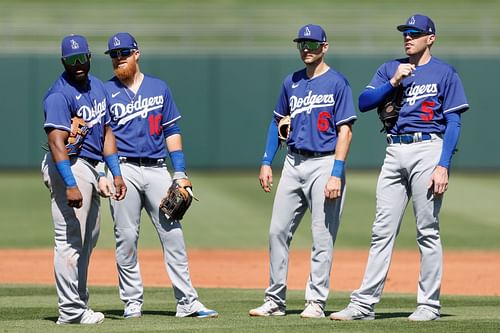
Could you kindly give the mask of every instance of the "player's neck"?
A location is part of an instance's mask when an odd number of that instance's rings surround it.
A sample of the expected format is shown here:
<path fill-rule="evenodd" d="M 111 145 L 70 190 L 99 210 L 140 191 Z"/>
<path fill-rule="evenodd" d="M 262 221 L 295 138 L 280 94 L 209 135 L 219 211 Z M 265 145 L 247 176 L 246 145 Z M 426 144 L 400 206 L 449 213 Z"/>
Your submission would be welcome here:
<path fill-rule="evenodd" d="M 136 94 L 139 89 L 140 85 L 141 85 L 144 78 L 144 74 L 138 70 L 131 78 L 125 80 L 121 80 L 121 83 L 125 86 L 130 90 Z"/>
<path fill-rule="evenodd" d="M 424 65 L 428 63 L 432 57 L 432 56 L 429 50 L 427 48 L 427 50 L 421 53 L 409 56 L 409 61 L 410 63 L 415 65 L 418 66 Z"/>
<path fill-rule="evenodd" d="M 318 63 L 316 63 L 306 64 L 306 72 L 309 79 L 319 76 L 328 71 L 330 67 L 324 62 L 322 61 Z"/>

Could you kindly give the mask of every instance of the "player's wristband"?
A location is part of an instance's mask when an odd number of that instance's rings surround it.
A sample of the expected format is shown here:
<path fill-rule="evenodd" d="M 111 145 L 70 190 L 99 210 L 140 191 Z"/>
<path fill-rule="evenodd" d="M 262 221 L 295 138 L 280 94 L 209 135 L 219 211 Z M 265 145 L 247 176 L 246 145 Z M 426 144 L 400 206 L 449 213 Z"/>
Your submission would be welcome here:
<path fill-rule="evenodd" d="M 62 160 L 55 163 L 56 167 L 64 182 L 67 188 L 68 187 L 76 187 L 77 185 L 76 180 L 71 170 L 70 164 L 70 160 Z"/>
<path fill-rule="evenodd" d="M 341 178 L 344 173 L 345 161 L 339 160 L 335 160 L 334 165 L 332 169 L 331 176 L 335 176 L 336 177 Z"/>
<path fill-rule="evenodd" d="M 108 168 L 111 172 L 113 176 L 121 176 L 121 170 L 119 164 L 119 159 L 117 153 L 105 156 L 104 155 L 104 160 Z"/>
<path fill-rule="evenodd" d="M 186 170 L 184 154 L 182 150 L 178 150 L 169 153 L 172 164 L 175 173 L 176 172 L 185 172 Z"/>

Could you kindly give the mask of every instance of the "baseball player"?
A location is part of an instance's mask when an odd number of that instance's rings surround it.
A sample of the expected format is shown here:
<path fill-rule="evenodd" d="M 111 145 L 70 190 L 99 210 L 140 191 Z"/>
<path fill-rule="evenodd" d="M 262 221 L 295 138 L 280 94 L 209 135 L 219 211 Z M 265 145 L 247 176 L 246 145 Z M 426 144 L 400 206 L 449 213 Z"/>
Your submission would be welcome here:
<path fill-rule="evenodd" d="M 329 47 L 324 29 L 317 25 L 309 24 L 301 27 L 295 41 L 305 68 L 289 75 L 284 80 L 269 129 L 266 147 L 261 166 L 259 178 L 262 189 L 270 193 L 273 183 L 271 164 L 278 147 L 277 123 L 287 115 L 291 115 L 291 125 L 287 141 L 288 151 L 275 197 L 269 233 L 270 263 L 270 284 L 265 292 L 264 305 L 249 311 L 250 316 L 285 316 L 289 249 L 293 235 L 308 208 L 312 215 L 312 230 L 311 271 L 306 286 L 305 296 L 306 304 L 300 316 L 306 318 L 324 318 L 324 310 L 329 291 L 333 249 L 339 224 L 345 190 L 345 176 L 344 167 L 352 136 L 351 128 L 356 118 L 351 89 L 346 78 L 325 63 L 324 59 Z"/>
<path fill-rule="evenodd" d="M 51 194 L 51 209 L 55 232 L 54 266 L 59 309 L 57 324 L 75 323 L 84 324 L 100 324 L 104 319 L 103 313 L 92 311 L 88 306 L 87 274 L 90 256 L 98 238 L 100 217 L 99 209 L 100 205 L 98 182 L 98 174 L 95 167 L 103 158 L 114 177 L 115 194 L 109 194 L 114 200 L 122 200 L 126 192 L 126 187 L 121 176 L 114 135 L 107 125 L 110 120 L 107 99 L 103 84 L 100 80 L 89 74 L 91 54 L 86 39 L 79 35 L 69 35 L 62 40 L 62 61 L 65 71 L 54 83 L 44 98 L 45 130 L 47 134 L 49 151 L 45 156 L 42 165 L 43 178 Z M 81 147 L 73 149 L 66 146 L 71 130 L 71 120 L 74 116 L 84 120 L 88 130 Z"/>
<path fill-rule="evenodd" d="M 125 32 L 121 32 L 114 35 L 109 39 L 107 52 L 111 58 L 115 76 L 104 84 L 110 96 L 111 125 L 116 136 L 122 172 L 129 191 L 124 201 L 111 201 L 111 213 L 115 224 L 116 252 L 120 296 L 125 304 L 124 318 L 141 317 L 144 292 L 137 255 L 137 249 L 140 226 L 141 211 L 145 208 L 158 233 L 163 250 L 165 267 L 172 283 L 177 304 L 176 317 L 194 316 L 200 318 L 217 317 L 219 313 L 205 307 L 198 299 L 198 295 L 192 284 L 188 267 L 188 260 L 180 221 L 166 218 L 160 211 L 159 206 L 173 180 L 184 178 L 187 178 L 184 155 L 182 150 L 181 133 L 177 123 L 181 116 L 175 104 L 169 88 L 162 80 L 142 73 L 138 64 L 141 54 L 137 43 L 133 36 Z M 174 169 L 173 179 L 166 168 L 166 157 L 168 153 Z"/>
<path fill-rule="evenodd" d="M 397 121 L 387 132 L 386 156 L 378 180 L 376 195 L 376 217 L 373 225 L 370 251 L 364 277 L 360 288 L 351 294 L 351 301 L 347 308 L 330 316 L 333 320 L 374 319 L 374 306 L 380 300 L 390 263 L 395 240 L 407 205 L 411 197 L 416 219 L 417 241 L 421 257 L 416 310 L 407 319 L 414 321 L 428 321 L 440 318 L 440 292 L 442 272 L 442 251 L 439 228 L 439 213 L 447 186 L 451 159 L 459 138 L 461 122 L 461 114 L 469 108 L 460 78 L 453 67 L 431 55 L 431 48 L 436 39 L 435 25 L 429 17 L 422 15 L 413 15 L 403 24 L 396 28 L 403 33 L 403 43 L 407 57 L 387 62 L 381 65 L 359 98 L 359 107 L 362 112 L 368 111 L 383 103 L 385 97 L 401 85 L 404 91 L 403 102 Z"/>

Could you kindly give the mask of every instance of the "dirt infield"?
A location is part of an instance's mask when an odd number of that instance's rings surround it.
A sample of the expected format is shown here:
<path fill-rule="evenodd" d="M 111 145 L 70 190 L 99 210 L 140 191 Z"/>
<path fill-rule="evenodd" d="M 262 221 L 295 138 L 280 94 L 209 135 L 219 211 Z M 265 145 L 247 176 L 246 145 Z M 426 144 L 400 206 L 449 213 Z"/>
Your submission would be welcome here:
<path fill-rule="evenodd" d="M 264 289 L 268 282 L 268 251 L 232 250 L 201 250 L 193 249 L 188 251 L 192 279 L 195 287 L 220 288 L 253 288 Z M 448 252 L 444 256 L 444 272 L 442 294 L 473 295 L 500 295 L 500 252 Z M 40 250 L 0 250 L 1 263 L 0 268 L 0 283 L 25 284 L 54 284 L 53 269 L 53 252 L 50 248 Z M 360 285 L 367 257 L 367 251 L 350 251 L 340 250 L 335 253 L 332 275 L 332 291 L 351 291 Z M 396 292 L 415 293 L 417 285 L 419 253 L 407 251 L 398 251 L 394 255 L 385 288 L 385 292 Z M 117 275 L 114 260 L 114 250 L 97 250 L 93 253 L 89 278 L 90 285 L 117 285 Z M 145 286 L 169 286 L 170 282 L 164 268 L 161 250 L 140 250 L 140 262 Z M 289 268 L 289 289 L 304 289 L 309 270 L 309 251 L 292 251 Z"/>

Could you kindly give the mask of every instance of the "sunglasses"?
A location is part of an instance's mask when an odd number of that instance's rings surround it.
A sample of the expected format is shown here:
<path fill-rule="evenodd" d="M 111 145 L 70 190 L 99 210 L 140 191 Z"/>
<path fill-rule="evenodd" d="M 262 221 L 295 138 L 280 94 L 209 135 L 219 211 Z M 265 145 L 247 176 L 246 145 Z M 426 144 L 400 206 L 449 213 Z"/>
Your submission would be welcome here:
<path fill-rule="evenodd" d="M 299 41 L 301 42 L 297 42 L 297 47 L 298 49 L 303 51 L 303 50 L 307 49 L 310 51 L 314 51 L 320 48 L 324 43 L 316 41 Z"/>
<path fill-rule="evenodd" d="M 75 66 L 77 63 L 78 62 L 83 65 L 84 64 L 85 64 L 88 62 L 89 58 L 88 54 L 76 54 L 74 55 L 73 55 L 66 57 L 63 58 L 64 63 L 68 65 Z"/>
<path fill-rule="evenodd" d="M 114 59 L 117 58 L 121 57 L 122 58 L 127 58 L 131 56 L 136 50 L 134 49 L 121 49 L 117 50 L 113 50 L 109 52 L 109 56 Z"/>
<path fill-rule="evenodd" d="M 410 37 L 412 39 L 417 39 L 424 36 L 428 35 L 427 33 L 420 31 L 412 30 L 408 30 L 410 31 L 404 31 L 403 34 L 404 38 Z"/>

